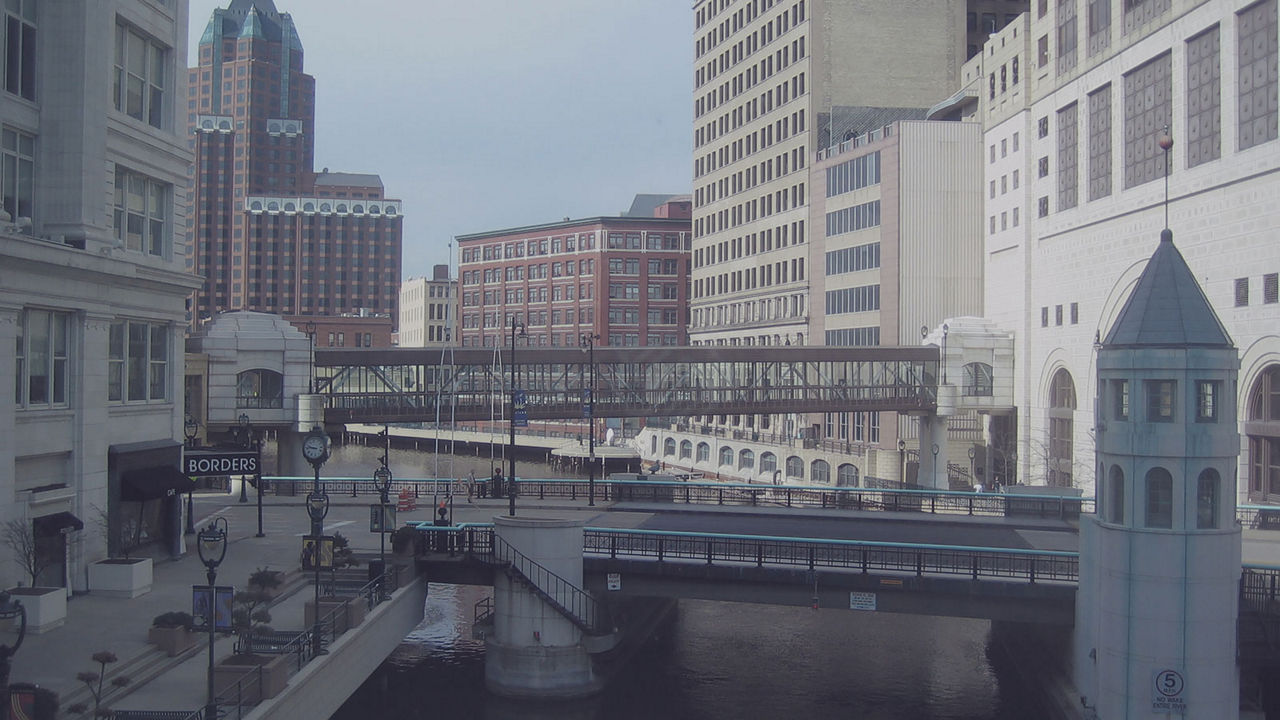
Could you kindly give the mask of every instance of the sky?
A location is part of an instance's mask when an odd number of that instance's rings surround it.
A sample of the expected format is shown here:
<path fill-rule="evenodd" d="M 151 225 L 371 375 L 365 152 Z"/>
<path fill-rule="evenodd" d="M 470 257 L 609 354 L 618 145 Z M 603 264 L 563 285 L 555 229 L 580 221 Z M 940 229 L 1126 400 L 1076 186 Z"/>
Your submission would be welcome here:
<path fill-rule="evenodd" d="M 316 78 L 316 170 L 378 173 L 389 197 L 404 202 L 403 276 L 430 276 L 432 265 L 450 263 L 456 275 L 456 246 L 450 251 L 452 236 L 582 217 L 617 214 L 628 209 L 635 193 L 690 193 L 692 153 L 692 1 L 684 0 L 275 0 L 278 11 L 291 13 L 304 47 L 304 70 Z M 198 43 L 214 8 L 229 6 L 230 0 L 190 0 L 189 65 L 195 66 Z"/>

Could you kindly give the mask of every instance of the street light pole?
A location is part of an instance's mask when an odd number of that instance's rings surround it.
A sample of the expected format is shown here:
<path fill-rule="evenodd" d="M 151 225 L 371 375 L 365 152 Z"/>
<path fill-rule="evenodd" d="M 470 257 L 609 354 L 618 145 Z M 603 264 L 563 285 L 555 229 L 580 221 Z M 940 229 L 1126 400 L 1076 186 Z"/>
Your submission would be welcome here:
<path fill-rule="evenodd" d="M 506 485 L 509 502 L 509 515 L 513 517 L 516 515 L 516 497 L 517 493 L 515 449 L 516 445 L 516 421 L 515 417 L 516 397 L 518 391 L 517 382 L 516 341 L 518 329 L 521 336 L 526 336 L 524 323 L 513 317 L 511 327 L 511 387 L 512 409 L 510 420 L 509 457 L 509 474 Z"/>
<path fill-rule="evenodd" d="M 186 440 L 186 448 L 193 449 L 197 447 L 197 438 L 199 427 L 199 422 L 194 418 L 187 414 L 184 424 L 184 433 Z M 194 518 L 193 489 L 188 491 L 186 514 L 186 524 L 184 534 L 190 535 L 195 533 Z"/>
<path fill-rule="evenodd" d="M 261 438 L 254 436 L 253 447 L 257 456 L 257 467 L 255 487 L 256 489 L 257 513 L 257 530 L 256 537 L 260 538 L 265 537 L 263 517 L 263 493 L 261 446 Z"/>
<path fill-rule="evenodd" d="M 940 449 L 937 443 L 933 443 L 931 448 L 933 457 L 932 470 L 932 478 L 929 480 L 936 490 L 937 488 L 937 457 Z"/>
<path fill-rule="evenodd" d="M 207 700 L 204 718 L 218 718 L 215 684 L 214 680 L 215 664 L 216 594 L 215 585 L 217 568 L 225 557 L 227 546 L 227 522 L 225 518 L 219 517 L 212 520 L 209 525 L 198 534 L 197 549 L 200 558 L 207 570 L 206 575 L 208 583 L 208 615 L 205 619 L 209 636 L 207 679 Z"/>
<path fill-rule="evenodd" d="M 376 488 L 379 494 L 379 515 L 378 526 L 380 538 L 380 576 L 378 580 L 380 598 L 384 593 L 384 580 L 386 575 L 385 556 L 385 544 L 386 530 L 385 526 L 386 514 L 386 507 L 389 501 L 388 495 L 392 478 L 392 474 L 387 465 L 387 458 L 384 454 L 381 466 L 375 470 L 373 477 Z"/>
<path fill-rule="evenodd" d="M 316 324 L 312 321 L 308 321 L 304 327 L 309 340 L 309 365 L 308 388 L 308 393 L 315 393 L 314 370 L 314 362 L 315 342 Z"/>
<path fill-rule="evenodd" d="M 589 333 L 580 335 L 580 346 L 586 346 L 588 354 L 589 372 L 584 415 L 588 422 L 589 450 L 589 457 L 588 466 L 589 472 L 588 495 L 588 506 L 594 506 L 595 492 L 595 470 L 594 465 L 595 453 L 594 430 L 594 404 L 595 382 L 594 347 L 594 341 L 600 337 L 596 334 Z"/>
<path fill-rule="evenodd" d="M 252 449 L 253 437 L 253 428 L 249 416 L 245 413 L 241 413 L 238 419 L 239 423 L 238 430 L 238 438 L 242 447 L 246 449 Z M 247 490 L 243 476 L 241 476 L 241 489 L 239 503 L 248 503 Z"/>
<path fill-rule="evenodd" d="M 899 439 L 897 445 L 899 454 L 900 476 L 900 481 L 905 486 L 906 482 L 905 461 L 905 452 L 906 444 L 903 439 Z"/>

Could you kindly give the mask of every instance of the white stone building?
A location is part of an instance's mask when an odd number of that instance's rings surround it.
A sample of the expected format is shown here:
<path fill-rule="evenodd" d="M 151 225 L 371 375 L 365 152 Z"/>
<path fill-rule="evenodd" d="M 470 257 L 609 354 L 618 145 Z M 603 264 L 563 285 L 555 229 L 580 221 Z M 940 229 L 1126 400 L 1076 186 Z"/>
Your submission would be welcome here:
<path fill-rule="evenodd" d="M 443 347 L 453 344 L 454 326 L 458 317 L 456 280 L 449 277 L 449 265 L 434 265 L 432 278 L 416 277 L 402 281 L 400 291 L 398 334 L 398 345 L 404 347 Z"/>
<path fill-rule="evenodd" d="M 1093 489 L 1095 340 L 1106 331 L 1145 266 L 1163 227 L 1173 228 L 1182 252 L 1242 356 L 1237 395 L 1242 430 L 1239 499 L 1280 502 L 1280 306 L 1277 287 L 1280 270 L 1280 144 L 1277 134 L 1277 0 L 1036 0 L 1028 13 L 991 38 L 982 52 L 986 175 L 986 315 L 1016 335 L 1016 448 L 1021 481 Z M 1167 124 L 1173 143 L 1167 177 L 1167 222 L 1165 155 L 1158 142 Z"/>
<path fill-rule="evenodd" d="M 153 543 L 159 553 L 181 551 L 180 508 L 168 491 L 182 485 L 178 473 L 183 426 L 182 343 L 186 299 L 199 282 L 185 272 L 185 176 L 190 157 L 185 136 L 187 4 L 185 0 L 62 2 L 16 0 L 5 4 L 7 68 L 0 94 L 3 141 L 0 183 L 4 212 L 0 217 L 0 339 L 0 374 L 12 379 L 0 384 L 0 496 L 0 521 L 33 529 L 40 557 L 50 562 L 35 583 L 86 590 L 88 564 L 107 555 L 107 533 L 97 531 L 102 512 L 109 516 L 111 545 Z M 11 547 L 0 548 L 0 587 L 29 583 Z"/>

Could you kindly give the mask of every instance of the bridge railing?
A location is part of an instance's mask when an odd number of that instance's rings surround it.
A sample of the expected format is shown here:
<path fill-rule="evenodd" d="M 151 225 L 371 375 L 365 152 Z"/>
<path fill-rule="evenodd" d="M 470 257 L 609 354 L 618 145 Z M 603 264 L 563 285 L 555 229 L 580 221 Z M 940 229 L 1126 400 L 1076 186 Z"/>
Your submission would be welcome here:
<path fill-rule="evenodd" d="M 1244 564 L 1240 581 L 1240 598 L 1237 635 L 1238 643 L 1237 647 L 1239 660 L 1273 662 L 1280 657 L 1280 566 Z"/>
<path fill-rule="evenodd" d="M 979 516 L 1012 516 L 1046 518 L 1072 518 L 1095 510 L 1095 498 L 1013 493 L 981 493 L 961 491 L 897 488 L 840 487 L 719 482 L 599 480 L 595 482 L 595 497 L 600 501 L 643 502 L 860 510 Z M 517 478 L 518 496 L 544 500 L 549 498 L 586 499 L 589 492 L 588 481 L 580 479 L 533 479 Z M 390 493 L 393 499 L 404 489 L 416 497 L 465 493 L 465 482 L 459 479 L 398 479 L 393 481 Z M 377 489 L 372 478 L 330 477 L 320 481 L 331 495 L 377 495 Z M 300 477 L 264 477 L 265 491 L 283 495 L 300 495 L 312 490 L 313 478 Z"/>
<path fill-rule="evenodd" d="M 1070 552 L 844 540 L 798 538 L 624 529 L 587 528 L 584 534 L 585 552 L 590 555 L 654 558 L 660 562 L 672 559 L 699 561 L 709 564 L 723 563 L 804 567 L 808 569 L 833 568 L 869 572 L 873 570 L 905 573 L 915 575 L 963 575 L 972 579 L 997 578 L 1006 580 L 1078 582 L 1078 553 Z"/>
<path fill-rule="evenodd" d="M 599 609 L 596 599 L 581 588 L 525 555 L 495 534 L 493 538 L 494 557 L 510 564 L 512 569 L 525 579 L 533 589 L 564 616 L 585 632 L 594 633 L 599 631 Z"/>

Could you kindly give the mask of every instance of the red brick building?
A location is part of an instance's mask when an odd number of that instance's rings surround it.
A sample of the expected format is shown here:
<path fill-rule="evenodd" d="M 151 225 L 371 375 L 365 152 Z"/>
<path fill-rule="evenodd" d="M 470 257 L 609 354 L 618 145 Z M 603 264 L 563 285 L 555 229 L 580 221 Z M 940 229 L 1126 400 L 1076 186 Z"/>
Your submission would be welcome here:
<path fill-rule="evenodd" d="M 343 337 L 386 346 L 395 320 L 401 267 L 402 211 L 400 201 L 387 198 L 377 174 L 314 172 L 314 78 L 303 72 L 303 49 L 290 15 L 277 11 L 272 0 L 232 0 L 226 9 L 215 9 L 199 45 L 199 66 L 190 70 L 189 120 L 195 157 L 189 187 L 192 251 L 188 257 L 189 270 L 207 279 L 191 303 L 192 326 L 227 310 L 252 310 L 289 316 L 299 328 L 309 319 L 343 325 Z M 325 345 L 327 329 L 316 344 Z"/>
<path fill-rule="evenodd" d="M 599 345 L 624 346 L 686 345 L 689 295 L 690 218 L 678 205 L 688 197 L 663 203 L 651 211 L 664 217 L 596 217 L 458 236 L 460 293 L 460 330 L 462 346 L 503 346 L 515 319 L 525 324 L 531 346 L 578 346 L 582 334 L 597 334 Z"/>

